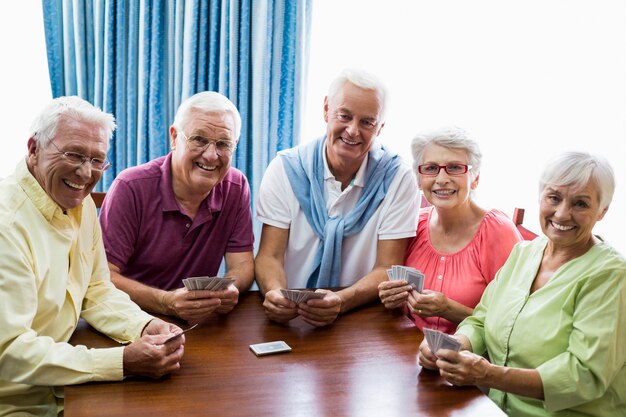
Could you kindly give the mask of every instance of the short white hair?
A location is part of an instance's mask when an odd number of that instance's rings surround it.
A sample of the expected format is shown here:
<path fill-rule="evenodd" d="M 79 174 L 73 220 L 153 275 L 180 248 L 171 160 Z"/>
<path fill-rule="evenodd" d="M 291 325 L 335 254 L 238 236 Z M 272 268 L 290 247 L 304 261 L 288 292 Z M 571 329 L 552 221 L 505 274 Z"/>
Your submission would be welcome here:
<path fill-rule="evenodd" d="M 115 119 L 113 115 L 104 111 L 85 100 L 77 96 L 63 96 L 54 99 L 44 107 L 32 123 L 30 129 L 30 137 L 36 140 L 41 147 L 45 147 L 55 136 L 59 122 L 63 118 L 71 118 L 82 121 L 99 125 L 106 133 L 106 139 L 107 145 L 112 136 L 116 126 Z"/>
<path fill-rule="evenodd" d="M 540 178 L 539 185 L 539 192 L 542 193 L 547 186 L 565 186 L 577 188 L 583 187 L 590 181 L 596 185 L 601 210 L 607 209 L 611 203 L 615 188 L 615 183 L 614 172 L 608 161 L 603 157 L 585 152 L 568 151 L 560 154 L 551 159 L 544 170 Z"/>
<path fill-rule="evenodd" d="M 330 84 L 327 96 L 329 102 L 338 94 L 345 83 L 349 82 L 360 88 L 367 90 L 375 90 L 379 96 L 381 103 L 381 110 L 378 122 L 385 122 L 387 90 L 380 80 L 374 75 L 359 69 L 347 68 L 342 71 Z"/>
<path fill-rule="evenodd" d="M 177 111 L 173 124 L 177 131 L 182 131 L 184 125 L 191 110 L 195 109 L 205 112 L 228 113 L 232 115 L 234 123 L 234 140 L 236 143 L 239 139 L 241 128 L 241 117 L 239 112 L 234 103 L 225 96 L 217 92 L 210 91 L 206 91 L 195 94 L 182 102 Z"/>

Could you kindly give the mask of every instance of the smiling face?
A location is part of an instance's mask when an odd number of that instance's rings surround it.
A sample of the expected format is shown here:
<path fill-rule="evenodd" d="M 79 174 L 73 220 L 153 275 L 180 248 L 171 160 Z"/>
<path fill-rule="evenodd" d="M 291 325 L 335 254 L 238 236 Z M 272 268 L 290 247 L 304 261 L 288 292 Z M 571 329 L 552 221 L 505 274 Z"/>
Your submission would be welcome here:
<path fill-rule="evenodd" d="M 547 186 L 540 195 L 540 221 L 543 233 L 549 238 L 554 245 L 565 248 L 574 248 L 583 247 L 588 244 L 593 237 L 592 232 L 595 223 L 603 218 L 608 209 L 601 210 L 596 185 L 592 182 L 588 182 L 585 186 L 578 188 L 567 186 Z"/>
<path fill-rule="evenodd" d="M 445 169 L 440 169 L 439 173 L 435 176 L 429 176 L 421 174 L 418 175 L 418 184 L 426 199 L 434 206 L 439 208 L 450 209 L 470 201 L 470 193 L 478 184 L 478 176 L 472 181 L 471 170 L 461 175 L 449 175 Z M 423 156 L 421 164 L 428 164 L 445 165 L 453 163 L 469 165 L 467 151 L 459 149 L 451 149 L 434 144 L 428 144 L 424 150 Z"/>
<path fill-rule="evenodd" d="M 176 194 L 197 193 L 203 195 L 208 194 L 226 175 L 231 163 L 232 155 L 218 155 L 215 146 L 211 145 L 202 152 L 193 151 L 187 143 L 187 138 L 200 137 L 210 141 L 219 141 L 223 140 L 233 142 L 235 122 L 229 112 L 207 112 L 191 109 L 184 122 L 180 135 L 174 126 L 170 126 L 170 137 L 172 152 L 172 168 L 173 182 Z"/>
<path fill-rule="evenodd" d="M 63 209 L 70 209 L 78 206 L 91 191 L 102 176 L 102 171 L 92 170 L 89 160 L 80 165 L 70 162 L 61 152 L 73 152 L 81 154 L 89 158 L 105 159 L 108 147 L 106 130 L 97 124 L 78 120 L 68 117 L 60 117 L 54 137 L 43 149 L 35 139 L 31 138 L 28 143 L 28 158 L 27 163 L 30 171 L 47 194 Z M 58 147 L 58 151 L 54 146 Z"/>
<path fill-rule="evenodd" d="M 374 140 L 379 134 L 384 124 L 380 120 L 382 108 L 382 100 L 377 91 L 373 89 L 364 89 L 356 86 L 350 82 L 346 82 L 333 97 L 326 97 L 324 104 L 324 117 L 327 124 L 327 145 L 326 149 L 328 161 L 332 169 L 347 169 L 356 171 L 370 149 Z"/>

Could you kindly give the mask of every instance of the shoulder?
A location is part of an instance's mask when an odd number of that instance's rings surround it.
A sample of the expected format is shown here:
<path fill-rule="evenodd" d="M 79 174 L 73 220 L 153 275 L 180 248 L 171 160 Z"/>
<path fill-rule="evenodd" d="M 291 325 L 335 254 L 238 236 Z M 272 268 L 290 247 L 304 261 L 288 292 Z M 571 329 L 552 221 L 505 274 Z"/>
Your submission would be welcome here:
<path fill-rule="evenodd" d="M 165 164 L 168 159 L 165 155 L 140 165 L 126 168 L 115 178 L 128 183 L 133 181 L 154 178 L 160 178 L 165 168 Z"/>
<path fill-rule="evenodd" d="M 247 186 L 248 182 L 247 178 L 243 172 L 238 169 L 234 167 L 230 167 L 227 173 L 223 179 L 221 183 L 228 183 L 242 187 Z"/>
<path fill-rule="evenodd" d="M 482 222 L 481 227 L 486 230 L 496 230 L 499 232 L 505 232 L 509 231 L 518 234 L 517 228 L 511 219 L 507 215 L 500 211 L 496 209 L 491 209 L 486 212 Z"/>

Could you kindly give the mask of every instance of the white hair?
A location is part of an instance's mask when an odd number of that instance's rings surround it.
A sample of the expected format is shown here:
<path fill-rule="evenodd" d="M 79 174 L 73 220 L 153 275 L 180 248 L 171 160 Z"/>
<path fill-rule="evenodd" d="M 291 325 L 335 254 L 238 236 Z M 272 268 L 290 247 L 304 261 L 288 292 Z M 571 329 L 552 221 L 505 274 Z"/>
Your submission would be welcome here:
<path fill-rule="evenodd" d="M 343 70 L 330 84 L 327 96 L 330 102 L 338 94 L 345 83 L 349 82 L 360 88 L 367 90 L 375 90 L 380 98 L 381 105 L 380 118 L 379 122 L 385 122 L 387 90 L 380 80 L 372 74 L 359 69 L 352 69 L 348 68 Z"/>
<path fill-rule="evenodd" d="M 241 129 L 241 117 L 239 112 L 235 105 L 225 96 L 217 92 L 210 91 L 206 91 L 195 94 L 182 102 L 177 111 L 173 124 L 177 131 L 182 130 L 188 116 L 192 109 L 194 109 L 206 112 L 229 113 L 232 115 L 234 122 L 234 142 L 238 141 Z"/>

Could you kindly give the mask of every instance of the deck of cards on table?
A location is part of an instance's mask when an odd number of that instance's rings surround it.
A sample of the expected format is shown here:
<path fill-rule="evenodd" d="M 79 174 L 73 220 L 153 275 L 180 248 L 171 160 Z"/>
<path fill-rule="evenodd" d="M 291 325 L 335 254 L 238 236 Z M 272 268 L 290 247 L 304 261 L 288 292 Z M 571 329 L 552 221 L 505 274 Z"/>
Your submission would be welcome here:
<path fill-rule="evenodd" d="M 415 290 L 421 293 L 423 289 L 425 275 L 420 271 L 414 268 L 409 267 L 400 265 L 393 265 L 392 268 L 388 269 L 387 274 L 390 281 L 397 280 L 405 280 L 412 285 Z"/>
<path fill-rule="evenodd" d="M 429 347 L 431 351 L 435 354 L 440 349 L 448 349 L 456 351 L 460 351 L 460 343 L 456 339 L 449 335 L 438 330 L 424 328 L 423 332 L 426 339 Z"/>
<path fill-rule="evenodd" d="M 182 280 L 184 285 L 186 289 L 190 291 L 195 290 L 204 290 L 219 291 L 227 289 L 229 285 L 235 282 L 235 279 L 223 277 L 214 277 L 203 276 L 199 277 L 192 277 L 186 278 Z"/>
<path fill-rule="evenodd" d="M 305 302 L 311 299 L 320 299 L 324 298 L 325 293 L 316 293 L 318 292 L 299 290 L 281 289 L 281 292 L 284 297 L 296 303 L 297 304 Z"/>

